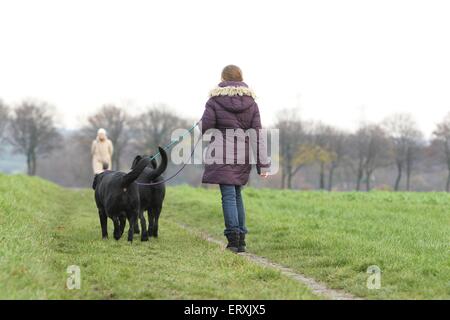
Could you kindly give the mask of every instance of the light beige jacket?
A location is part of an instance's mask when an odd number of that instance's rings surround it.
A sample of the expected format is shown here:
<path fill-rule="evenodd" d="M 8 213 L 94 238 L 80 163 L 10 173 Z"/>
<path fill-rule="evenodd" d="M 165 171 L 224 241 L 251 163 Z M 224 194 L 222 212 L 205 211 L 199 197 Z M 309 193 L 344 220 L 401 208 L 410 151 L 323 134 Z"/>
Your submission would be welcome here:
<path fill-rule="evenodd" d="M 92 142 L 91 151 L 93 162 L 93 170 L 95 174 L 103 172 L 103 164 L 108 164 L 108 170 L 111 170 L 112 164 L 112 156 L 114 151 L 112 142 L 108 139 L 101 141 L 98 139 L 96 139 Z"/>

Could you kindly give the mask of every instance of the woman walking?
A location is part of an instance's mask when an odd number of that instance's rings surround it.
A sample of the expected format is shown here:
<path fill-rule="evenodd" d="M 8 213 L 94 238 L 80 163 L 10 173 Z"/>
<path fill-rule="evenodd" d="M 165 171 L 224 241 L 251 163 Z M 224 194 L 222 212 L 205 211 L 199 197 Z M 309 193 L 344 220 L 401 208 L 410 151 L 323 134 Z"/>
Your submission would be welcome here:
<path fill-rule="evenodd" d="M 105 170 L 111 170 L 112 166 L 113 145 L 111 141 L 107 138 L 106 129 L 100 128 L 97 133 L 97 137 L 92 143 L 91 150 L 93 171 L 95 175 L 102 172 Z"/>
<path fill-rule="evenodd" d="M 225 223 L 224 234 L 227 238 L 228 242 L 227 248 L 234 252 L 244 252 L 246 247 L 245 238 L 247 231 L 245 220 L 245 210 L 241 192 L 242 188 L 248 181 L 251 169 L 249 161 L 249 141 L 245 140 L 245 162 L 240 161 L 239 148 L 234 145 L 234 135 L 231 139 L 232 150 L 225 150 L 230 141 L 226 134 L 229 129 L 253 129 L 258 130 L 262 128 L 258 106 L 254 100 L 255 96 L 252 90 L 244 83 L 241 68 L 230 64 L 222 70 L 222 80 L 218 87 L 211 91 L 210 98 L 207 102 L 201 121 L 203 134 L 210 129 L 216 129 L 221 132 L 223 141 L 223 159 L 218 163 L 206 163 L 202 183 L 219 184 L 222 197 L 222 206 Z M 266 155 L 265 150 L 258 150 L 256 167 L 259 174 L 264 178 L 268 177 L 269 165 Z M 258 146 L 263 145 L 259 143 L 260 137 L 258 133 Z M 231 164 L 227 157 L 233 157 Z"/>

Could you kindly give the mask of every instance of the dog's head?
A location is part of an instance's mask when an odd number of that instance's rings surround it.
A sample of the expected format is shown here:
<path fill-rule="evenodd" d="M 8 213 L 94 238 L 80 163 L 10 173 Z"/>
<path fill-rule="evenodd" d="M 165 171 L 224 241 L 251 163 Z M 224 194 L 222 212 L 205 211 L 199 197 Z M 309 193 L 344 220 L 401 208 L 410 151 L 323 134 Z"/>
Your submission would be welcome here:
<path fill-rule="evenodd" d="M 143 157 L 144 156 L 138 155 L 134 158 L 134 159 L 132 163 L 131 169 L 133 170 L 139 162 Z"/>
<path fill-rule="evenodd" d="M 134 160 L 133 160 L 131 169 L 134 169 L 141 159 L 145 158 L 150 156 L 144 155 L 137 155 Z M 151 161 L 151 165 L 152 169 L 155 169 L 157 167 L 157 163 L 155 159 L 152 159 Z"/>

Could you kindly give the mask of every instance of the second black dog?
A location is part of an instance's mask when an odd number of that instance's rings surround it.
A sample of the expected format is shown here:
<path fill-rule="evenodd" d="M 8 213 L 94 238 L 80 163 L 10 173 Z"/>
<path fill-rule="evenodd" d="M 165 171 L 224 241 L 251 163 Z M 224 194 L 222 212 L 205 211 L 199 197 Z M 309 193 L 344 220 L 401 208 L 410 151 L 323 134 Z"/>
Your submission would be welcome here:
<path fill-rule="evenodd" d="M 139 185 L 140 207 L 139 215 L 141 220 L 144 219 L 144 211 L 147 211 L 149 220 L 148 233 L 149 236 L 158 237 L 159 219 L 162 209 L 163 202 L 165 197 L 165 183 L 161 183 L 153 186 Z M 162 174 L 156 177 L 152 174 L 153 170 L 147 167 L 140 175 L 136 181 L 142 183 L 152 183 L 164 181 Z M 135 158 L 132 165 L 132 169 L 136 167 L 145 156 L 138 155 Z M 168 162 L 163 160 L 159 168 L 163 167 L 165 171 Z M 155 160 L 150 163 L 153 169 L 157 168 L 157 164 Z M 139 227 L 136 222 L 135 232 L 139 234 Z M 142 232 L 145 232 L 144 228 Z"/>
<path fill-rule="evenodd" d="M 130 225 L 128 232 L 128 241 L 132 241 L 133 239 L 135 225 L 139 216 L 140 206 L 139 188 L 135 181 L 150 163 L 150 158 L 142 158 L 129 173 L 114 171 L 105 171 L 95 176 L 93 183 L 93 188 L 95 191 L 95 200 L 98 208 L 103 238 L 108 238 L 107 227 L 107 217 L 112 218 L 114 225 L 114 239 L 119 240 L 124 231 L 127 218 Z M 151 178 L 154 179 L 161 175 L 165 170 L 167 166 L 167 155 L 163 149 L 159 147 L 159 152 L 161 153 L 162 161 L 161 165 L 155 169 L 149 169 Z M 148 240 L 148 235 L 146 231 L 146 224 L 142 215 L 141 222 L 141 226 L 144 231 L 141 235 L 141 240 L 144 241 Z"/>

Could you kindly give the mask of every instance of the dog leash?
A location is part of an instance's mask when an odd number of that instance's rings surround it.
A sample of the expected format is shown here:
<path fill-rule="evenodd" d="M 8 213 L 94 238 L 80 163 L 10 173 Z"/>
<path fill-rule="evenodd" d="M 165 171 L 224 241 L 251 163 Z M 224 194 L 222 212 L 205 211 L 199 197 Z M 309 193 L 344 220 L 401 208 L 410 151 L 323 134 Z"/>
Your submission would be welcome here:
<path fill-rule="evenodd" d="M 174 146 L 176 144 L 181 141 L 182 141 L 182 139 L 193 131 L 199 124 L 201 120 L 200 120 L 194 124 L 190 129 L 188 129 L 186 133 L 178 137 L 178 139 L 173 140 L 165 146 L 163 148 L 164 150 L 168 150 Z M 159 151 L 149 159 L 150 161 L 154 159 L 159 156 L 160 156 L 160 152 Z"/>
<path fill-rule="evenodd" d="M 177 172 L 168 178 L 161 181 L 156 182 L 146 183 L 134 182 L 138 185 L 145 186 L 154 186 L 162 184 L 174 178 L 186 167 L 187 163 L 191 160 L 196 148 L 198 144 L 201 140 L 202 139 L 202 135 L 201 134 L 199 138 L 197 141 L 194 145 L 194 148 L 193 148 L 189 157 L 187 160 Z M 165 146 L 163 148 L 164 150 L 168 150 L 170 149 L 176 144 L 182 141 L 184 137 L 191 133 L 199 124 L 201 120 L 196 123 L 189 129 L 188 128 L 187 132 L 180 136 L 175 140 L 173 140 Z M 156 154 L 150 157 L 149 158 L 150 161 L 154 159 L 159 156 L 161 156 L 159 150 Z"/>

